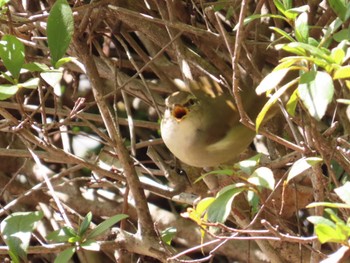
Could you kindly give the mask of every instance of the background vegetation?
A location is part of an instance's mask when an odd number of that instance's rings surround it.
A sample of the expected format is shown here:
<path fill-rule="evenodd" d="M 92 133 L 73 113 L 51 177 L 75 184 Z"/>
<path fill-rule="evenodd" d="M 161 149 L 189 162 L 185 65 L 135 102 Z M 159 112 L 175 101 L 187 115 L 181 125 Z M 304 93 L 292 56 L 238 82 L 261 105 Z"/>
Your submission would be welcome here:
<path fill-rule="evenodd" d="M 0 251 L 3 260 L 42 262 L 174 262 L 319 262 L 323 260 L 339 262 L 348 258 L 350 227 L 349 214 L 350 202 L 348 137 L 350 126 L 348 114 L 349 94 L 349 25 L 350 7 L 348 1 L 306 1 L 258 0 L 254 1 L 154 0 L 125 0 L 73 1 L 59 0 L 15 1 L 1 0 L 0 5 L 0 55 L 1 59 L 0 100 L 0 186 L 2 245 Z M 233 167 L 220 167 L 210 173 L 178 163 L 161 142 L 159 131 L 159 120 L 164 110 L 164 98 L 179 88 L 176 79 L 186 80 L 190 75 L 194 80 L 204 75 L 217 81 L 233 93 L 244 124 L 259 132 L 253 144 Z M 257 104 L 265 104 L 257 118 L 250 121 L 251 110 L 239 107 L 246 98 L 240 96 L 240 91 L 249 89 Z"/>

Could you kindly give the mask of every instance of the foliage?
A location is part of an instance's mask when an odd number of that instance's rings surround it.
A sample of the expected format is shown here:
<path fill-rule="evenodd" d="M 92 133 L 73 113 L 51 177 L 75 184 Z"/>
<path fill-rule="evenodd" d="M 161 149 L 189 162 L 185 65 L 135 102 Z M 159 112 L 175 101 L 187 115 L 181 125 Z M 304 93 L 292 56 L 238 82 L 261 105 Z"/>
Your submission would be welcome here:
<path fill-rule="evenodd" d="M 342 78 L 349 78 L 348 65 L 343 65 L 348 59 L 349 52 L 348 50 L 349 44 L 346 38 L 342 39 L 334 39 L 339 43 L 336 47 L 329 49 L 329 37 L 335 33 L 338 28 L 349 18 L 343 15 L 345 19 L 344 22 L 337 17 L 332 23 L 337 26 L 332 26 L 326 31 L 321 39 L 317 40 L 309 36 L 308 14 L 302 9 L 294 10 L 292 16 L 288 15 L 290 10 L 283 6 L 279 1 L 275 1 L 277 7 L 286 17 L 290 23 L 294 23 L 295 39 L 285 32 L 277 28 L 271 28 L 290 42 L 286 44 L 276 44 L 276 49 L 286 51 L 297 55 L 283 58 L 271 73 L 269 73 L 256 89 L 258 94 L 272 91 L 282 80 L 288 72 L 296 70 L 300 71 L 298 79 L 294 79 L 290 82 L 282 87 L 272 95 L 256 119 L 256 129 L 258 130 L 267 112 L 287 90 L 293 86 L 297 80 L 298 84 L 294 94 L 298 96 L 292 96 L 287 104 L 287 110 L 293 117 L 295 114 L 295 106 L 298 100 L 301 100 L 311 116 L 317 120 L 321 120 L 325 113 L 328 106 L 332 101 L 334 93 L 334 80 Z M 333 7 L 336 11 L 339 7 Z M 271 81 L 275 85 L 270 85 Z"/>
<path fill-rule="evenodd" d="M 48 18 L 47 29 L 48 45 L 50 49 L 51 53 L 51 63 L 56 69 L 63 63 L 60 60 L 66 52 L 67 49 L 71 41 L 74 29 L 74 23 L 72 11 L 67 1 L 65 0 L 57 0 L 52 7 L 50 14 Z"/>
<path fill-rule="evenodd" d="M 227 219 L 231 212 L 233 202 L 236 197 L 243 192 L 247 192 L 247 197 L 253 211 L 257 211 L 259 204 L 259 193 L 264 189 L 274 190 L 275 186 L 275 181 L 273 173 L 268 167 L 259 167 L 255 169 L 259 163 L 260 154 L 256 155 L 247 160 L 242 161 L 236 164 L 236 170 L 229 169 L 223 170 L 216 170 L 205 174 L 200 178 L 202 179 L 206 176 L 215 174 L 222 175 L 226 175 L 236 177 L 241 177 L 246 183 L 235 183 L 222 188 L 217 194 L 215 198 L 205 198 L 199 201 L 197 205 L 193 209 L 189 209 L 187 214 L 184 216 L 188 217 L 194 221 L 204 229 L 206 229 L 206 223 L 224 223 Z M 205 232 L 202 230 L 202 237 L 204 237 Z"/>
<path fill-rule="evenodd" d="M 59 253 L 54 262 L 68 262 L 74 254 L 78 248 L 94 251 L 99 251 L 100 247 L 99 243 L 95 239 L 95 238 L 107 231 L 111 227 L 120 221 L 127 218 L 128 216 L 123 214 L 119 214 L 111 217 L 107 219 L 98 225 L 90 231 L 87 231 L 91 223 L 92 218 L 92 214 L 90 211 L 84 218 L 77 230 L 73 229 L 72 227 L 66 226 L 62 228 L 52 232 L 47 236 L 48 239 L 57 242 L 68 242 L 74 246 L 66 249 Z"/>
<path fill-rule="evenodd" d="M 13 262 L 18 263 L 16 262 L 27 261 L 27 250 L 29 246 L 32 233 L 35 228 L 35 224 L 43 218 L 43 214 L 40 210 L 35 212 L 17 212 L 10 215 L 5 218 L 0 224 L 2 237 L 9 248 L 9 254 Z"/>
<path fill-rule="evenodd" d="M 349 191 L 350 161 L 348 136 L 350 132 L 349 111 L 350 100 L 349 29 L 350 5 L 347 1 L 301 1 L 284 0 L 262 1 L 107 1 L 61 0 L 15 1 L 1 0 L 0 5 L 1 34 L 0 47 L 0 138 L 1 230 L 3 241 L 13 262 L 38 260 L 31 252 L 40 250 L 39 258 L 48 262 L 84 261 L 81 254 L 92 255 L 93 262 L 192 260 L 261 262 L 263 255 L 276 262 L 296 262 L 305 255 L 304 261 L 319 262 L 338 247 L 326 245 L 331 242 L 347 246 L 350 233 L 349 217 L 350 197 Z M 222 89 L 232 91 L 238 110 L 242 99 L 241 114 L 246 112 L 252 123 L 243 114 L 236 117 L 258 133 L 250 150 L 233 164 L 199 170 L 176 161 L 159 139 L 159 121 L 164 111 L 164 100 L 170 93 L 183 89 L 178 80 L 197 79 L 204 75 L 219 83 Z M 116 227 L 116 236 L 98 238 L 115 224 L 127 217 L 120 227 Z M 98 220 L 108 218 L 94 228 L 92 224 L 92 215 Z M 256 99 L 249 105 L 252 96 Z"/>
<path fill-rule="evenodd" d="M 332 209 L 326 208 L 325 211 L 328 215 L 328 218 L 323 216 L 310 216 L 306 219 L 315 225 L 315 232 L 318 238 L 322 244 L 329 242 L 333 242 L 341 244 L 346 246 L 350 246 L 348 242 L 350 235 L 350 219 L 348 218 L 347 222 L 344 222 Z M 350 181 L 341 186 L 333 190 L 337 195 L 345 204 L 341 203 L 329 203 L 325 202 L 315 203 L 310 204 L 308 207 L 324 206 L 333 208 L 338 209 L 345 208 L 350 209 Z"/>

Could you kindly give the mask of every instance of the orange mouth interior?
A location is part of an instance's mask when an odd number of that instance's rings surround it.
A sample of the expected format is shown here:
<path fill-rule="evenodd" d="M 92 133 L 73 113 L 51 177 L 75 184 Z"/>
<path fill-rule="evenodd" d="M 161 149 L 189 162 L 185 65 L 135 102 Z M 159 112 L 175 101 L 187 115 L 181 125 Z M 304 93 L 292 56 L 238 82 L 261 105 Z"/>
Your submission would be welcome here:
<path fill-rule="evenodd" d="M 187 114 L 188 112 L 187 108 L 177 105 L 174 108 L 172 113 L 175 118 L 179 121 L 183 119 Z"/>

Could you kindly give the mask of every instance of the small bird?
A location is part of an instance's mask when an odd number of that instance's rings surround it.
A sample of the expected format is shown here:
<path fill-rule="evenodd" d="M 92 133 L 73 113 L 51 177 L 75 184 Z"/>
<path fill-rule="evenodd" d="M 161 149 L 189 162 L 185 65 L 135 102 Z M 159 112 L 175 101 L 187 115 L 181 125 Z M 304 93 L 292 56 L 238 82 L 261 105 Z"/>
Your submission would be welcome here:
<path fill-rule="evenodd" d="M 240 123 L 240 117 L 232 96 L 227 92 L 225 92 L 217 82 L 210 80 L 205 77 L 201 77 L 198 82 L 190 81 L 189 86 L 191 93 L 183 91 L 179 91 L 172 94 L 165 100 L 166 108 L 164 115 L 161 122 L 161 133 L 164 143 L 173 154 L 181 161 L 189 165 L 197 167 L 211 167 L 226 163 L 233 160 L 246 149 L 253 140 L 256 133 Z M 245 98 L 243 92 L 242 99 L 250 102 L 244 104 L 253 107 L 257 106 L 252 103 L 250 98 Z"/>

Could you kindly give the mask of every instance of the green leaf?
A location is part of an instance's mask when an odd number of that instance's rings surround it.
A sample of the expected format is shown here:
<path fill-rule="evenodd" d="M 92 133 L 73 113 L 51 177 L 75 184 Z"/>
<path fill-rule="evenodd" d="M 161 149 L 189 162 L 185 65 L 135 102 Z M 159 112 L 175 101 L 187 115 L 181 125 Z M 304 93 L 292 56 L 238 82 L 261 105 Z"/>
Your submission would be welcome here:
<path fill-rule="evenodd" d="M 343 29 L 341 30 L 335 33 L 334 32 L 333 38 L 335 41 L 340 42 L 345 40 L 346 42 L 349 38 L 350 40 L 350 27 L 349 27 L 345 29 Z"/>
<path fill-rule="evenodd" d="M 113 216 L 106 220 L 101 223 L 88 234 L 87 239 L 92 239 L 97 236 L 103 233 L 109 229 L 111 227 L 120 221 L 124 219 L 128 218 L 128 215 L 123 214 L 120 214 Z"/>
<path fill-rule="evenodd" d="M 320 120 L 324 115 L 329 103 L 333 100 L 334 88 L 333 81 L 331 77 L 328 73 L 324 72 L 316 71 L 310 71 L 301 75 L 299 84 L 298 89 L 299 96 L 304 105 L 307 109 L 310 115 L 317 120 Z"/>
<path fill-rule="evenodd" d="M 326 212 L 330 213 L 332 218 L 333 219 L 337 221 L 337 224 L 332 221 L 323 217 L 319 216 L 311 216 L 307 218 L 307 220 L 315 225 L 315 232 L 319 239 L 321 243 L 332 242 L 343 243 L 347 242 L 348 239 L 350 234 L 350 229 L 342 220 L 338 218 L 332 210 L 328 209 Z"/>
<path fill-rule="evenodd" d="M 313 224 L 316 225 L 320 224 L 327 225 L 333 228 L 335 228 L 335 223 L 328 219 L 321 216 L 310 216 L 306 218 L 308 219 L 307 220 Z"/>
<path fill-rule="evenodd" d="M 332 66 L 332 64 L 325 61 L 326 60 L 310 56 L 291 56 L 283 58 L 279 61 L 282 63 L 278 64 L 274 70 L 279 69 L 286 68 L 287 66 L 292 70 L 297 70 L 306 71 L 308 70 L 306 61 L 308 61 L 314 63 L 318 66 L 323 68 L 327 68 Z M 294 66 L 290 66 L 288 65 L 294 64 Z"/>
<path fill-rule="evenodd" d="M 288 13 L 299 14 L 307 12 L 311 11 L 309 10 L 309 5 L 302 5 L 304 6 L 300 6 L 293 8 L 291 8 L 287 10 Z"/>
<path fill-rule="evenodd" d="M 11 97 L 15 94 L 17 93 L 18 89 L 19 89 L 17 85 L 3 84 L 5 85 L 0 85 L 0 100 L 4 100 Z"/>
<path fill-rule="evenodd" d="M 234 168 L 237 169 L 241 170 L 245 173 L 250 175 L 256 167 L 260 162 L 260 161 L 262 154 L 260 153 L 250 158 L 239 162 L 234 165 Z"/>
<path fill-rule="evenodd" d="M 11 35 L 4 35 L 1 40 L 0 43 L 0 56 L 5 66 L 10 72 L 13 78 L 18 79 L 19 77 L 20 71 L 24 63 L 24 59 L 25 55 L 24 50 L 24 46 L 21 41 L 18 40 L 15 36 Z"/>
<path fill-rule="evenodd" d="M 275 70 L 268 74 L 260 83 L 256 89 L 256 93 L 259 95 L 260 95 L 277 87 L 289 71 L 291 69 L 287 68 L 282 68 L 284 69 L 276 70 L 275 72 Z"/>
<path fill-rule="evenodd" d="M 68 236 L 62 228 L 57 230 L 56 230 L 49 233 L 46 237 L 48 240 L 56 242 L 67 242 L 70 237 L 71 236 Z"/>
<path fill-rule="evenodd" d="M 195 221 L 196 221 L 201 218 L 202 218 L 204 214 L 208 208 L 215 200 L 215 198 L 213 197 L 208 197 L 200 200 L 196 206 L 194 211 L 197 213 L 195 215 L 198 217 L 196 218 L 190 218 L 194 220 Z"/>
<path fill-rule="evenodd" d="M 278 10 L 279 11 L 284 15 L 285 15 L 285 12 L 288 8 L 289 10 L 291 6 L 286 6 L 288 5 L 284 2 L 279 1 L 281 0 L 273 0 L 274 4 Z"/>
<path fill-rule="evenodd" d="M 233 174 L 233 170 L 231 169 L 225 169 L 223 170 L 216 170 L 206 173 L 205 173 L 195 180 L 194 183 L 197 183 L 202 180 L 208 175 L 214 174 L 217 175 L 215 174 L 224 175 L 231 175 Z"/>
<path fill-rule="evenodd" d="M 309 32 L 308 20 L 308 16 L 306 12 L 304 12 L 299 15 L 295 22 L 295 33 L 296 39 L 300 42 L 306 43 L 308 42 Z"/>
<path fill-rule="evenodd" d="M 339 65 L 341 65 L 343 62 L 344 56 L 345 58 L 345 53 L 342 47 L 336 47 L 331 50 L 331 56 L 335 63 Z"/>
<path fill-rule="evenodd" d="M 257 212 L 258 212 L 260 207 L 259 204 L 260 199 L 258 194 L 254 191 L 249 190 L 248 192 L 247 190 L 247 199 L 251 207 L 251 211 L 254 216 Z"/>
<path fill-rule="evenodd" d="M 9 248 L 10 252 L 17 256 L 12 260 L 17 260 L 17 257 L 21 258 L 24 261 L 26 261 L 26 252 L 30 241 L 31 235 L 34 229 L 37 222 L 43 218 L 43 214 L 40 210 L 35 212 L 17 212 L 12 214 L 8 216 L 2 221 L 0 225 L 1 229 L 2 237 Z"/>
<path fill-rule="evenodd" d="M 319 240 L 322 244 L 329 242 L 343 243 L 347 238 L 344 234 L 329 226 L 327 225 L 319 224 L 315 226 L 315 232 Z"/>
<path fill-rule="evenodd" d="M 31 72 L 36 72 L 49 71 L 50 69 L 47 65 L 40 63 L 34 62 L 32 63 L 28 63 L 23 65 L 23 68 L 29 70 Z"/>
<path fill-rule="evenodd" d="M 257 133 L 268 111 L 285 92 L 296 83 L 298 82 L 299 78 L 297 78 L 289 82 L 276 91 L 269 99 L 263 107 L 261 111 L 259 113 L 256 119 L 256 131 Z"/>
<path fill-rule="evenodd" d="M 59 59 L 56 64 L 56 68 L 58 68 L 67 63 L 73 60 L 75 58 L 71 57 L 65 57 L 60 59 Z"/>
<path fill-rule="evenodd" d="M 11 0 L 0 0 L 0 8 L 4 8 L 2 7 L 10 1 Z"/>
<path fill-rule="evenodd" d="M 348 99 L 337 99 L 337 102 L 340 103 L 350 105 L 350 100 Z"/>
<path fill-rule="evenodd" d="M 305 207 L 310 208 L 319 207 L 323 206 L 333 208 L 343 208 L 350 209 L 350 205 L 345 204 L 341 203 L 337 203 L 323 202 L 313 202 L 315 203 L 311 203 Z"/>
<path fill-rule="evenodd" d="M 287 183 L 294 178 L 310 168 L 314 165 L 323 161 L 322 158 L 316 157 L 309 157 L 307 158 L 302 158 L 296 161 L 292 166 L 288 174 L 287 180 Z"/>
<path fill-rule="evenodd" d="M 48 71 L 40 73 L 40 75 L 45 81 L 48 84 L 52 87 L 54 88 L 55 86 L 59 84 L 63 76 L 63 72 L 60 70 L 51 70 L 49 71 Z"/>
<path fill-rule="evenodd" d="M 282 49 L 288 52 L 293 53 L 300 56 L 306 56 L 307 54 L 305 50 L 299 47 L 295 46 L 290 46 L 287 44 L 277 44 L 279 45 L 275 45 L 275 49 L 277 50 L 281 50 Z M 294 43 L 296 42 L 291 42 Z"/>
<path fill-rule="evenodd" d="M 14 85 L 17 84 L 18 81 L 13 79 L 9 72 L 3 72 L 2 71 L 1 76 L 9 82 Z"/>
<path fill-rule="evenodd" d="M 268 27 L 279 34 L 291 42 L 293 42 L 296 40 L 292 38 L 288 33 L 284 31 L 279 28 L 275 27 Z"/>
<path fill-rule="evenodd" d="M 230 213 L 231 209 L 232 203 L 235 197 L 243 191 L 245 190 L 245 189 L 244 185 L 240 184 L 236 184 L 234 185 L 230 185 L 223 188 L 218 194 L 216 198 L 207 210 L 208 220 L 210 222 L 216 223 L 217 222 L 224 223 Z"/>
<path fill-rule="evenodd" d="M 324 36 L 320 44 L 320 46 L 325 46 L 325 44 L 324 43 L 328 41 L 335 32 L 341 27 L 343 23 L 341 19 L 338 16 L 329 26 L 325 28 L 326 30 L 324 34 Z"/>
<path fill-rule="evenodd" d="M 350 205 L 350 182 L 346 182 L 344 185 L 334 189 L 335 193 L 337 194 L 340 199 L 348 205 Z"/>
<path fill-rule="evenodd" d="M 23 83 L 20 83 L 17 85 L 19 88 L 34 89 L 38 88 L 39 83 L 40 79 L 38 78 L 32 78 L 28 80 Z"/>
<path fill-rule="evenodd" d="M 326 49 L 319 48 L 309 44 L 298 42 L 293 42 L 286 44 L 276 45 L 276 48 L 281 48 L 289 52 L 294 53 L 298 55 L 304 56 L 308 56 L 310 54 L 316 57 L 324 60 L 328 62 L 328 63 L 332 63 L 334 62 L 330 56 L 330 50 Z"/>
<path fill-rule="evenodd" d="M 350 66 L 348 65 L 346 66 L 341 67 L 334 72 L 334 77 L 332 78 L 337 79 L 341 79 L 350 78 Z"/>
<path fill-rule="evenodd" d="M 78 233 L 78 235 L 82 237 L 84 235 L 90 224 L 92 219 L 92 214 L 90 211 L 85 217 L 79 228 Z"/>
<path fill-rule="evenodd" d="M 167 228 L 161 232 L 161 238 L 163 242 L 170 246 L 171 244 L 172 239 L 174 238 L 177 232 L 177 229 L 174 227 L 169 227 Z"/>
<path fill-rule="evenodd" d="M 297 104 L 299 100 L 298 93 L 297 89 L 295 90 L 294 90 L 288 101 L 286 105 L 286 109 L 289 114 L 294 117 L 295 116 L 295 112 Z"/>
<path fill-rule="evenodd" d="M 285 16 L 270 14 L 255 14 L 257 15 L 252 15 L 244 19 L 243 24 L 244 25 L 245 25 L 253 21 L 253 20 L 262 18 L 267 17 L 281 19 L 287 22 L 289 21 L 284 17 Z M 239 25 L 238 23 L 233 29 L 232 31 L 236 31 L 238 29 Z"/>
<path fill-rule="evenodd" d="M 54 262 L 55 263 L 64 263 L 69 262 L 72 257 L 74 254 L 76 250 L 75 247 L 71 247 L 66 249 L 60 253 L 59 253 Z"/>
<path fill-rule="evenodd" d="M 349 18 L 349 4 L 348 0 L 339 0 L 335 1 L 333 0 L 329 0 L 328 2 L 330 6 L 340 19 L 344 22 Z"/>
<path fill-rule="evenodd" d="M 71 227 L 67 226 L 63 227 L 62 229 L 64 232 L 69 238 L 76 237 L 77 235 L 76 231 Z"/>
<path fill-rule="evenodd" d="M 266 188 L 272 190 L 273 190 L 275 185 L 275 181 L 274 176 L 272 170 L 266 167 L 259 167 L 259 168 L 255 170 L 253 174 L 248 178 L 248 182 L 257 186 Z"/>
<path fill-rule="evenodd" d="M 74 29 L 74 21 L 72 11 L 67 1 L 65 0 L 57 0 L 53 6 L 50 12 L 47 23 L 47 32 L 48 44 L 51 54 L 51 62 L 54 67 L 57 67 L 56 63 L 63 57 L 71 41 Z"/>
<path fill-rule="evenodd" d="M 328 214 L 331 219 L 331 220 L 337 224 L 341 224 L 345 225 L 345 222 L 339 218 L 335 212 L 331 209 L 330 208 L 326 208 L 325 211 Z"/>
<path fill-rule="evenodd" d="M 77 236 L 70 237 L 68 238 L 68 242 L 74 244 L 75 243 L 79 243 L 83 240 L 82 239 L 81 237 L 77 235 Z"/>

